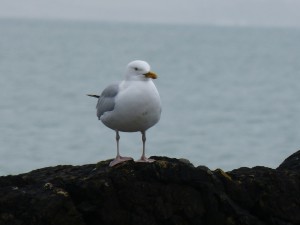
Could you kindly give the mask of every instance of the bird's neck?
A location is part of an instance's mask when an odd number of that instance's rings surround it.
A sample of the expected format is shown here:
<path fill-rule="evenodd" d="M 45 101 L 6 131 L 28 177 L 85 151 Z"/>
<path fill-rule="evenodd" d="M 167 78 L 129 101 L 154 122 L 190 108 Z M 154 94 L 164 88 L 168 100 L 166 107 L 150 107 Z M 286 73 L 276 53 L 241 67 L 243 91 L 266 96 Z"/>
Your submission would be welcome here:
<path fill-rule="evenodd" d="M 141 75 L 135 76 L 129 75 L 125 75 L 125 79 L 123 80 L 131 82 L 132 81 L 140 81 L 145 82 L 150 81 L 150 79 L 146 77 Z"/>

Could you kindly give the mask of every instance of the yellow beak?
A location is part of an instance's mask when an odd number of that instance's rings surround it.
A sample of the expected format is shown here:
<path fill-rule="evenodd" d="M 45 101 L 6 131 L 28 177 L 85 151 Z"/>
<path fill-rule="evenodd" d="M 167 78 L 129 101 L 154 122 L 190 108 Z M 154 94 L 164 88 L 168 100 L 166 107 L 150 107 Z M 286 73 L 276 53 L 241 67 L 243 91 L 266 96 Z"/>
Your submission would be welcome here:
<path fill-rule="evenodd" d="M 153 72 L 150 71 L 147 73 L 143 75 L 148 78 L 157 79 L 157 75 Z"/>

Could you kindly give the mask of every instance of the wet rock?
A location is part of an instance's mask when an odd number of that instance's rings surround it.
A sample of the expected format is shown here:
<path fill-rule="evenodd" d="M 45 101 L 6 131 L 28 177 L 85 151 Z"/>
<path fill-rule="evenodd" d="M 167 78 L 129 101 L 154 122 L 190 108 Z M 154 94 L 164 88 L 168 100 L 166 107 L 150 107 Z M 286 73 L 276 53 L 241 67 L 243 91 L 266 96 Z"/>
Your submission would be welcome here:
<path fill-rule="evenodd" d="M 225 224 L 229 225 L 240 224 L 246 225 L 269 224 L 279 225 L 300 224 L 300 185 L 299 164 L 297 165 L 299 152 L 294 154 L 276 169 L 272 169 L 264 167 L 241 168 L 228 172 L 219 169 L 212 171 L 204 166 L 195 167 L 186 159 L 173 159 L 166 157 L 152 157 L 157 160 L 153 163 L 137 163 L 129 161 L 112 168 L 108 167 L 109 161 L 103 161 L 95 164 L 80 166 L 59 166 L 40 169 L 29 173 L 12 176 L 0 177 L 0 225 L 86 225 L 112 225 L 116 224 L 145 225 L 178 225 Z"/>

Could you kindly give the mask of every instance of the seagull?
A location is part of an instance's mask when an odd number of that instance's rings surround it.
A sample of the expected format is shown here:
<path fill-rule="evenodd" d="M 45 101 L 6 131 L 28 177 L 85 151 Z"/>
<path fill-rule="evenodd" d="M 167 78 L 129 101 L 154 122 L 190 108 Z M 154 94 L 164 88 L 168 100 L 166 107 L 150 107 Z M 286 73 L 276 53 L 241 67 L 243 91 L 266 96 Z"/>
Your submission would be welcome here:
<path fill-rule="evenodd" d="M 145 155 L 146 131 L 160 120 L 161 112 L 161 100 L 157 89 L 152 80 L 158 78 L 155 73 L 150 71 L 150 66 L 147 62 L 140 60 L 136 60 L 128 63 L 126 70 L 124 80 L 117 83 L 111 84 L 104 89 L 100 96 L 98 95 L 89 94 L 88 96 L 99 98 L 96 106 L 98 119 L 102 121 L 103 124 L 116 132 L 117 152 L 116 158 L 108 165 L 111 167 L 128 160 L 134 160 L 130 157 L 124 157 L 120 155 L 119 148 L 119 143 L 120 137 L 119 132 L 141 132 L 143 146 L 141 158 L 136 162 L 153 162 L 155 159 L 148 159 Z"/>

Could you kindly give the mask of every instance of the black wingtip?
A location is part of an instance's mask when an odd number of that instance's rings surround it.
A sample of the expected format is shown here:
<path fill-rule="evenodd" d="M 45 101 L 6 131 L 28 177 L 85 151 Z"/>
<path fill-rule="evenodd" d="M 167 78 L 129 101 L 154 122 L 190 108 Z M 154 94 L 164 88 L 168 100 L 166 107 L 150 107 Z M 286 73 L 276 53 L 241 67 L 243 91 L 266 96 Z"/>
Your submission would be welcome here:
<path fill-rule="evenodd" d="M 87 94 L 87 96 L 98 98 L 101 97 L 99 95 Z"/>

